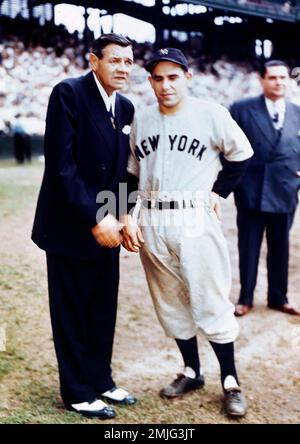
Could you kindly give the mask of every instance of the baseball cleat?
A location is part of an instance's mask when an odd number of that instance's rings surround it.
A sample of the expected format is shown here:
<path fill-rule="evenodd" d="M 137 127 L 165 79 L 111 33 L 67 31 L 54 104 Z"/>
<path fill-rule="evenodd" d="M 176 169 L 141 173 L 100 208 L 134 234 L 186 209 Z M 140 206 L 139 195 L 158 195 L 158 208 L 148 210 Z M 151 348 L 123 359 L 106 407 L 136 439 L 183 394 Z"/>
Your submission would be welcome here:
<path fill-rule="evenodd" d="M 177 374 L 177 378 L 173 382 L 167 386 L 161 389 L 159 393 L 162 398 L 171 398 L 183 396 L 186 393 L 193 390 L 199 389 L 204 386 L 205 382 L 203 374 L 195 378 L 191 378 L 187 376 L 182 373 Z"/>

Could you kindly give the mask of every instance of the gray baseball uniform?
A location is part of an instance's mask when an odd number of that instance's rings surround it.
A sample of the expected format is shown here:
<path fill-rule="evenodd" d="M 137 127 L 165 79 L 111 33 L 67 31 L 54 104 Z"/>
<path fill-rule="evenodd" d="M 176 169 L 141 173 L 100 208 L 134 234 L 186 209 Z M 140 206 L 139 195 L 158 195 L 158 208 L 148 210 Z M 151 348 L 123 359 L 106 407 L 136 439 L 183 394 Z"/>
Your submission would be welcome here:
<path fill-rule="evenodd" d="M 210 193 L 221 166 L 219 155 L 222 151 L 226 160 L 240 162 L 252 156 L 253 151 L 246 137 L 225 108 L 219 105 L 188 97 L 187 103 L 183 110 L 171 115 L 161 115 L 157 104 L 149 107 L 135 117 L 131 133 L 131 153 L 128 164 L 128 172 L 139 178 L 139 222 L 142 227 L 145 244 L 140 252 L 154 306 L 158 317 L 167 335 L 175 338 L 189 339 L 201 330 L 211 342 L 225 343 L 234 341 L 238 333 L 238 326 L 233 313 L 233 306 L 229 300 L 231 284 L 231 273 L 228 248 L 215 212 L 210 209 Z M 156 202 L 171 201 L 174 209 L 161 209 L 164 205 Z"/>

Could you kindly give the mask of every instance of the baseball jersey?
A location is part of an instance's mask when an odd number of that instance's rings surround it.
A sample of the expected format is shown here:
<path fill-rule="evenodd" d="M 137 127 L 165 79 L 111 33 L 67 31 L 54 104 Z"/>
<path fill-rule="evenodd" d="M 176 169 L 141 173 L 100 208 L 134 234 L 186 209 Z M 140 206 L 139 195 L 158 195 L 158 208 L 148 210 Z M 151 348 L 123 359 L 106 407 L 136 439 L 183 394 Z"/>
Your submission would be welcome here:
<path fill-rule="evenodd" d="M 128 163 L 128 172 L 139 178 L 139 190 L 147 193 L 160 192 L 196 192 L 200 190 L 205 193 L 211 191 L 218 173 L 222 167 L 219 157 L 221 151 L 226 160 L 239 162 L 250 158 L 253 153 L 250 143 L 243 132 L 224 107 L 217 104 L 208 102 L 188 96 L 187 102 L 183 109 L 172 115 L 165 115 L 160 113 L 158 104 L 151 105 L 136 115 L 132 125 L 130 141 L 131 145 L 131 152 Z"/>

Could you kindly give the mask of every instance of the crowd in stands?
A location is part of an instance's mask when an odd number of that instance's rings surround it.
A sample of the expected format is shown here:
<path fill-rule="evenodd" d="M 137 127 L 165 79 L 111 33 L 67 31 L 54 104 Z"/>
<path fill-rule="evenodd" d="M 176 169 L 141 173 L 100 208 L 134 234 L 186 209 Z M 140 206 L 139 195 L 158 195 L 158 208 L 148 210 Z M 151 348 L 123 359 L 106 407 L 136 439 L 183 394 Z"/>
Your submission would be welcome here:
<path fill-rule="evenodd" d="M 260 6 L 271 7 L 278 7 L 280 6 L 282 11 L 285 12 L 290 12 L 291 8 L 295 6 L 296 4 L 295 0 L 237 0 L 237 3 L 241 5 L 242 4 L 256 5 Z"/>
<path fill-rule="evenodd" d="M 54 85 L 68 77 L 80 76 L 86 72 L 83 46 L 76 35 L 70 35 L 60 26 L 54 35 L 47 37 L 42 33 L 34 38 L 29 38 L 25 41 L 20 35 L 8 32 L 0 45 L 0 132 L 8 132 L 15 120 L 15 116 L 20 115 L 20 120 L 26 131 L 30 134 L 43 134 L 46 111 L 49 96 Z M 194 76 L 191 88 L 194 95 L 210 101 L 214 101 L 227 106 L 234 100 L 259 94 L 260 87 L 257 73 L 253 70 L 250 64 L 233 63 L 223 58 L 214 62 L 204 61 L 192 51 L 187 53 Z M 136 62 L 127 89 L 123 92 L 138 108 L 154 102 L 154 96 L 147 80 L 148 75 L 143 66 L 145 60 L 149 57 L 152 48 L 150 44 L 134 45 Z M 300 105 L 300 90 L 294 81 L 291 91 L 291 98 Z"/>
<path fill-rule="evenodd" d="M 220 5 L 232 4 L 232 5 L 236 4 L 240 6 L 244 6 L 257 7 L 263 8 L 267 10 L 272 10 L 278 13 L 285 13 L 283 14 L 295 13 L 296 0 L 223 0 L 219 0 Z"/>

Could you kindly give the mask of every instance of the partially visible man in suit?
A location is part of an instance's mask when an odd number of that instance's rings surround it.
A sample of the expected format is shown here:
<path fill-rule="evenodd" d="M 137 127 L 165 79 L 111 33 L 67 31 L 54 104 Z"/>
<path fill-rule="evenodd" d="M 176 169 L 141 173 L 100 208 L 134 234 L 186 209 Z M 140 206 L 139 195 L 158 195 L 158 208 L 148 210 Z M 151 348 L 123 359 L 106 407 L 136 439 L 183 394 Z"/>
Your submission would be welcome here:
<path fill-rule="evenodd" d="M 300 107 L 285 100 L 289 79 L 289 68 L 283 61 L 273 60 L 266 63 L 260 72 L 263 95 L 233 103 L 230 110 L 233 117 L 248 137 L 254 151 L 254 155 L 251 159 L 246 173 L 234 193 L 237 210 L 238 242 L 241 289 L 238 303 L 235 310 L 236 316 L 242 316 L 248 313 L 253 304 L 253 295 L 256 283 L 259 255 L 265 230 L 268 250 L 267 259 L 268 281 L 268 307 L 293 315 L 300 315 L 298 311 L 288 303 L 287 295 L 288 281 L 289 235 L 298 199 L 297 195 L 300 185 Z"/>
<path fill-rule="evenodd" d="M 38 202 L 32 236 L 33 241 L 46 252 L 47 260 L 50 310 L 54 341 L 58 361 L 62 399 L 68 409 L 90 417 L 111 418 L 115 416 L 114 409 L 106 405 L 103 400 L 129 405 L 135 403 L 135 398 L 126 391 L 116 387 L 111 374 L 111 360 L 116 316 L 119 273 L 119 245 L 122 241 L 121 226 L 117 214 L 108 214 L 99 218 L 99 205 L 96 201 L 97 193 L 106 190 L 118 199 L 119 183 L 124 182 L 129 151 L 128 131 L 124 131 L 132 121 L 134 109 L 132 103 L 115 92 L 124 87 L 133 64 L 133 54 L 130 41 L 115 34 L 106 34 L 95 40 L 90 56 L 91 72 L 81 77 L 62 81 L 54 89 L 51 95 L 47 113 L 45 139 L 45 171 Z"/>

